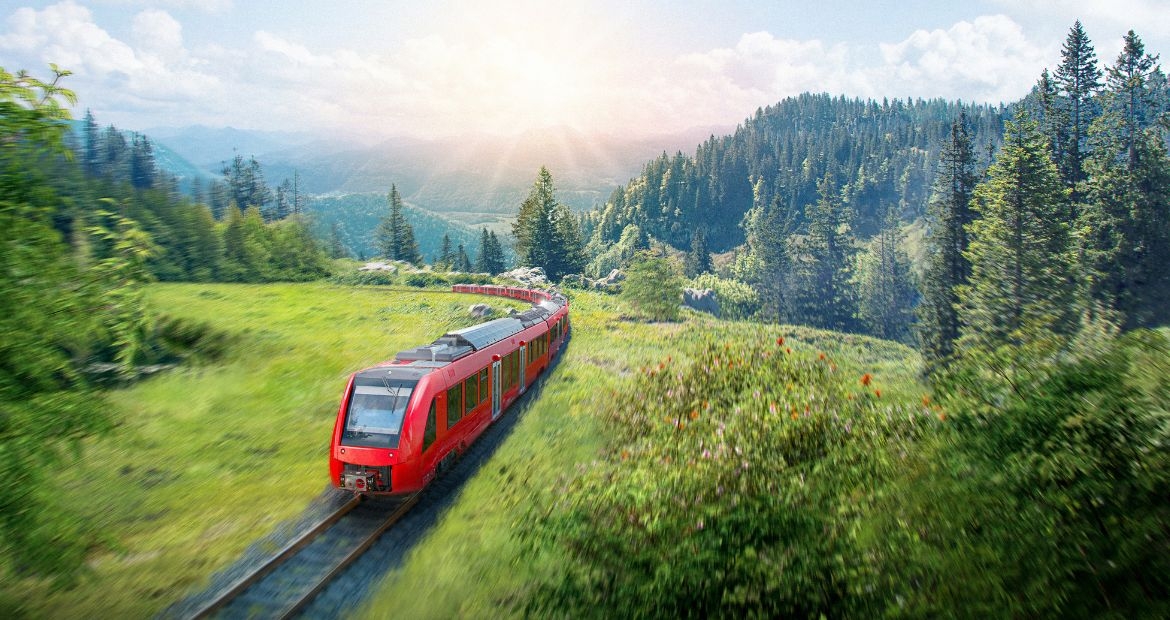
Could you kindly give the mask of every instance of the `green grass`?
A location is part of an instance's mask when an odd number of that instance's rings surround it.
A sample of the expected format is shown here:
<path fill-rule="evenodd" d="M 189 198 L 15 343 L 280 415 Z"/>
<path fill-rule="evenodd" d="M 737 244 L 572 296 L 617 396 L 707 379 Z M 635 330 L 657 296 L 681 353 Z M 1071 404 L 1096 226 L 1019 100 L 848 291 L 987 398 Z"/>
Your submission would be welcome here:
<path fill-rule="evenodd" d="M 524 414 L 507 441 L 464 488 L 459 498 L 430 534 L 413 551 L 402 568 L 389 574 L 380 591 L 374 594 L 362 615 L 369 618 L 401 617 L 414 618 L 483 617 L 522 615 L 517 606 L 531 586 L 561 572 L 564 558 L 546 547 L 536 554 L 516 535 L 528 512 L 547 504 L 549 492 L 602 456 L 609 436 L 597 413 L 604 411 L 617 392 L 631 385 L 637 371 L 667 358 L 685 359 L 705 341 L 722 341 L 730 348 L 751 339 L 786 337 L 786 345 L 797 351 L 822 352 L 840 363 L 841 372 L 873 373 L 874 386 L 886 392 L 891 400 L 918 401 L 922 390 L 914 376 L 919 364 L 917 354 L 901 344 L 805 328 L 719 321 L 702 314 L 686 313 L 680 323 L 648 323 L 624 321 L 618 317 L 629 313 L 617 298 L 594 293 L 575 293 L 572 300 L 573 339 L 558 367 L 547 379 L 538 401 L 524 403 Z"/>
<path fill-rule="evenodd" d="M 119 423 L 112 435 L 86 443 L 77 460 L 49 479 L 59 487 L 63 505 L 98 528 L 106 543 L 91 552 L 88 575 L 76 587 L 55 590 L 32 580 L 12 580 L 0 586 L 0 598 L 19 602 L 16 611 L 34 617 L 84 616 L 146 618 L 205 585 L 210 575 L 233 562 L 248 545 L 272 531 L 276 525 L 297 515 L 327 484 L 327 448 L 338 400 L 348 373 L 393 356 L 395 352 L 430 341 L 446 331 L 476 322 L 465 310 L 483 297 L 413 289 L 335 287 L 323 284 L 229 285 L 157 285 L 149 288 L 150 306 L 173 316 L 205 322 L 229 334 L 231 344 L 222 359 L 188 365 L 108 395 Z M 513 303 L 495 300 L 496 307 Z"/>

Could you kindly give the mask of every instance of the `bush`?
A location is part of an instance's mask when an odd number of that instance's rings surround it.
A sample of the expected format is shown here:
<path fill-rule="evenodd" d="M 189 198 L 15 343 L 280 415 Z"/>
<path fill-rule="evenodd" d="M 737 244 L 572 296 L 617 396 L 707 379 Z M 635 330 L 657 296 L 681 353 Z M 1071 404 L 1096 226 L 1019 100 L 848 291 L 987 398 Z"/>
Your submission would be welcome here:
<path fill-rule="evenodd" d="M 650 252 L 639 252 L 627 271 L 627 278 L 622 284 L 622 297 L 643 317 L 657 321 L 678 321 L 681 299 L 682 280 L 678 273 L 678 265 L 666 258 L 657 256 Z"/>
<path fill-rule="evenodd" d="M 875 594 L 864 589 L 872 568 L 851 536 L 872 485 L 888 473 L 889 444 L 939 424 L 933 415 L 893 406 L 864 378 L 842 372 L 824 355 L 792 353 L 784 344 L 740 343 L 735 350 L 711 343 L 682 363 L 669 359 L 642 371 L 631 388 L 613 395 L 613 405 L 600 414 L 615 438 L 604 457 L 552 492 L 553 506 L 523 525 L 537 548 L 553 547 L 565 555 L 562 578 L 541 584 L 530 593 L 527 611 L 538 616 L 554 613 L 571 617 L 838 616 L 874 607 Z"/>
<path fill-rule="evenodd" d="M 1036 380 L 1018 385 L 1005 396 L 962 374 L 955 378 L 957 397 L 948 407 L 954 427 L 917 454 L 876 511 L 873 555 L 881 557 L 890 590 L 900 600 L 897 614 L 946 616 L 961 608 L 965 614 L 1040 617 L 1166 617 L 1170 612 L 1170 432 L 1170 341 L 1159 333 L 1135 332 L 1084 358 L 1056 364 Z M 1005 399 L 991 406 L 985 396 Z"/>
<path fill-rule="evenodd" d="M 713 274 L 706 273 L 697 277 L 691 282 L 690 286 L 697 289 L 711 289 L 715 292 L 720 305 L 722 318 L 734 320 L 750 319 L 757 313 L 761 306 L 758 294 L 752 287 L 736 280 L 721 278 Z"/>

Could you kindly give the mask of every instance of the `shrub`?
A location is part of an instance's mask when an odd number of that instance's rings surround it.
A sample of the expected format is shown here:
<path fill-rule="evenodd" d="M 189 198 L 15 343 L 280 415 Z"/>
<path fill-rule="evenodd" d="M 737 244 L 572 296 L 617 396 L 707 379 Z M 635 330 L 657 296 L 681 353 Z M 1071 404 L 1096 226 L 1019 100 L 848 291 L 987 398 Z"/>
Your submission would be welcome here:
<path fill-rule="evenodd" d="M 715 292 L 720 305 L 722 318 L 736 320 L 748 319 L 754 316 L 761 306 L 758 294 L 752 287 L 736 280 L 721 278 L 713 274 L 706 273 L 699 276 L 692 281 L 690 286 L 699 289 L 711 289 Z"/>
<path fill-rule="evenodd" d="M 674 321 L 678 319 L 681 299 L 682 280 L 678 273 L 678 265 L 666 258 L 657 256 L 650 252 L 639 252 L 627 271 L 627 278 L 622 284 L 622 297 L 643 317 L 657 321 Z"/>
<path fill-rule="evenodd" d="M 733 350 L 713 342 L 682 363 L 671 359 L 642 371 L 629 389 L 613 396 L 613 405 L 600 414 L 615 439 L 603 457 L 553 492 L 548 513 L 531 517 L 524 528 L 539 549 L 550 545 L 565 555 L 563 576 L 535 587 L 528 600 L 528 611 L 536 615 L 651 617 L 759 616 L 782 617 L 836 616 L 873 606 L 876 595 L 864 589 L 873 567 L 857 549 L 852 533 L 873 483 L 888 474 L 887 446 L 939 423 L 936 417 L 889 404 L 869 378 L 842 372 L 824 355 L 793 353 L 780 341 L 742 344 Z"/>

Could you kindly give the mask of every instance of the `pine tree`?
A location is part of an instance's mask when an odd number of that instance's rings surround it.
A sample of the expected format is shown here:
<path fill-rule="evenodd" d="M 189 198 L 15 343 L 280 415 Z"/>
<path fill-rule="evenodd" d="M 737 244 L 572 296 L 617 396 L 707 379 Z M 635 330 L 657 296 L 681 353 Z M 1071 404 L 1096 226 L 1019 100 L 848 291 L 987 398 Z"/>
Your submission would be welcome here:
<path fill-rule="evenodd" d="M 710 254 L 706 241 L 706 233 L 704 229 L 698 228 L 692 235 L 692 240 L 690 249 L 686 256 L 684 267 L 687 277 L 693 278 L 703 273 L 707 273 L 712 271 L 712 266 Z"/>
<path fill-rule="evenodd" d="M 392 188 L 387 198 L 390 204 L 390 214 L 380 222 L 375 234 L 377 246 L 381 255 L 390 260 L 398 260 L 417 265 L 422 264 L 422 257 L 415 239 L 412 226 L 407 222 L 403 213 L 403 204 L 396 186 L 392 184 Z"/>
<path fill-rule="evenodd" d="M 1128 166 L 1131 170 L 1137 166 L 1137 143 L 1140 133 L 1156 121 L 1155 106 L 1157 95 L 1150 87 L 1150 83 L 1160 71 L 1157 55 L 1146 54 L 1143 41 L 1131 29 L 1125 37 L 1125 44 L 1114 65 L 1106 68 L 1107 110 L 1117 116 L 1117 122 L 1124 147 Z"/>
<path fill-rule="evenodd" d="M 498 239 L 494 232 L 490 232 L 484 227 L 481 232 L 481 239 L 479 255 L 475 264 L 475 270 L 480 273 L 497 274 L 503 272 L 505 268 L 503 250 Z"/>
<path fill-rule="evenodd" d="M 1056 81 L 1064 91 L 1067 103 L 1069 121 L 1067 150 L 1063 161 L 1058 162 L 1066 186 L 1072 190 L 1071 199 L 1074 204 L 1079 203 L 1081 195 L 1080 185 L 1085 179 L 1083 166 L 1087 155 L 1087 142 L 1088 128 L 1094 117 L 1093 98 L 1096 91 L 1100 89 L 1102 73 L 1098 67 L 1095 51 L 1079 20 L 1071 28 L 1062 49 L 1062 61 L 1055 73 Z"/>
<path fill-rule="evenodd" d="M 550 281 L 557 282 L 565 275 L 583 272 L 587 259 L 584 250 L 584 242 L 581 235 L 578 223 L 566 205 L 557 203 L 550 215 L 552 231 L 552 236 L 549 242 L 546 274 Z"/>
<path fill-rule="evenodd" d="M 867 332 L 881 338 L 904 342 L 909 340 L 911 324 L 914 316 L 915 291 L 910 270 L 910 260 L 903 245 L 904 236 L 895 209 L 891 207 L 880 231 L 870 243 L 867 251 L 859 256 L 855 280 L 858 302 L 858 317 Z"/>
<path fill-rule="evenodd" d="M 847 217 L 831 174 L 826 174 L 818 185 L 820 199 L 808 209 L 808 233 L 798 249 L 799 254 L 792 266 L 797 281 L 794 287 L 793 316 L 798 322 L 828 329 L 849 331 L 854 327 L 855 303 L 849 281 L 854 252 L 853 240 L 846 226 Z"/>
<path fill-rule="evenodd" d="M 933 194 L 927 210 L 927 235 L 925 239 L 927 260 L 921 284 L 922 300 L 918 308 L 918 333 L 922 352 L 928 373 L 951 358 L 955 352 L 954 345 L 960 334 L 958 287 L 968 282 L 972 270 L 965 254 L 969 246 L 968 228 L 976 216 L 970 204 L 977 180 L 974 151 L 965 114 L 961 114 L 952 125 L 949 139 L 942 149 Z"/>
<path fill-rule="evenodd" d="M 495 273 L 488 269 L 489 249 L 489 234 L 486 227 L 481 229 L 481 236 L 479 253 L 474 266 L 476 271 L 480 273 Z"/>
<path fill-rule="evenodd" d="M 455 260 L 455 271 L 466 273 L 470 273 L 472 270 L 471 262 L 463 244 L 459 244 Z"/>
<path fill-rule="evenodd" d="M 130 182 L 136 189 L 149 189 L 154 186 L 157 170 L 153 154 L 153 150 L 149 141 L 146 137 L 136 133 L 133 138 L 130 156 Z"/>
<path fill-rule="evenodd" d="M 521 205 L 516 221 L 513 225 L 513 234 L 515 238 L 515 247 L 519 262 L 523 266 L 538 266 L 548 270 L 550 262 L 551 243 L 554 237 L 552 217 L 556 206 L 555 191 L 551 174 L 546 167 L 542 166 L 529 194 Z"/>
<path fill-rule="evenodd" d="M 94 176 L 100 175 L 102 159 L 101 155 L 102 147 L 100 131 L 91 110 L 87 108 L 83 123 L 84 154 L 83 161 L 83 167 L 87 175 Z"/>
<path fill-rule="evenodd" d="M 444 234 L 441 245 L 440 254 L 433 263 L 436 270 L 450 271 L 454 265 L 456 257 L 452 248 L 452 243 L 448 234 Z"/>
<path fill-rule="evenodd" d="M 970 363 L 986 368 L 1013 383 L 1018 373 L 1026 369 L 1029 361 L 1045 358 L 1059 352 L 1072 328 L 1073 287 L 1069 227 L 1062 216 L 1068 195 L 1037 126 L 1022 109 L 1014 120 L 1006 124 L 1003 149 L 989 171 L 988 179 L 976 187 L 972 204 L 979 217 L 968 229 L 972 237 L 966 256 L 972 267 L 968 286 L 959 286 L 961 329 L 959 348 Z"/>

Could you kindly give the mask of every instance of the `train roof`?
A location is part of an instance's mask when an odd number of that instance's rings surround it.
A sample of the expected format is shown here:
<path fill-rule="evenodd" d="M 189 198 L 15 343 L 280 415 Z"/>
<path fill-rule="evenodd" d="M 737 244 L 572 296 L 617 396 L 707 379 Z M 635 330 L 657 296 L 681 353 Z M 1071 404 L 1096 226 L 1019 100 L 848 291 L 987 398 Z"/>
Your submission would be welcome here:
<path fill-rule="evenodd" d="M 408 362 L 410 366 L 421 369 L 428 369 L 442 366 L 515 335 L 530 327 L 546 320 L 564 305 L 565 299 L 558 295 L 549 300 L 545 300 L 522 312 L 469 327 L 449 332 L 430 344 L 399 352 L 395 359 L 400 362 Z"/>

